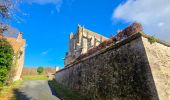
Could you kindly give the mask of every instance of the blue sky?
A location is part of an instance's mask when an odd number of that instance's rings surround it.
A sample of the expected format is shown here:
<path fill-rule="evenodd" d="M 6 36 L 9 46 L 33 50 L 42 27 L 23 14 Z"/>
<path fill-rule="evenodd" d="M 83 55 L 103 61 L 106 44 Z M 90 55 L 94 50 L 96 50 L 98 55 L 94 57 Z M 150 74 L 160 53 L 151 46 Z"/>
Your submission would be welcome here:
<path fill-rule="evenodd" d="M 132 22 L 136 21 L 140 22 L 146 26 L 144 22 L 148 20 L 144 19 L 144 21 L 139 17 L 135 17 L 136 14 L 140 13 L 140 4 L 138 9 L 134 14 L 129 12 L 134 10 L 134 4 L 139 2 L 135 0 L 29 0 L 22 3 L 19 8 L 22 10 L 22 14 L 19 12 L 18 16 L 21 15 L 21 20 L 12 20 L 11 25 L 16 28 L 20 31 L 24 33 L 24 38 L 26 39 L 27 43 L 25 58 L 25 66 L 60 66 L 64 66 L 63 58 L 68 48 L 68 39 L 70 32 L 75 32 L 78 24 L 83 25 L 87 28 L 91 30 L 101 34 L 108 37 L 112 34 L 115 34 L 117 29 L 122 29 L 128 25 Z M 158 23 L 158 27 L 164 25 L 163 21 Z M 157 31 L 159 30 L 150 30 L 146 28 L 146 32 Z M 140 2 L 145 1 L 143 0 L 139 0 Z M 140 16 L 143 18 L 145 17 Z"/>

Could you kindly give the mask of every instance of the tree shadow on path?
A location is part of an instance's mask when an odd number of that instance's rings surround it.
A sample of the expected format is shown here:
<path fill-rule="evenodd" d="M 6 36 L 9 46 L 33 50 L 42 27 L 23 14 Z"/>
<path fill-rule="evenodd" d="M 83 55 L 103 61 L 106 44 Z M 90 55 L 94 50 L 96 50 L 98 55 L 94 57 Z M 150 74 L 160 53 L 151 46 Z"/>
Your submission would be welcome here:
<path fill-rule="evenodd" d="M 18 89 L 14 89 L 13 91 L 14 97 L 15 99 L 13 100 L 31 100 L 32 98 L 27 96 L 27 95 L 23 93 L 25 92 L 23 92 Z"/>

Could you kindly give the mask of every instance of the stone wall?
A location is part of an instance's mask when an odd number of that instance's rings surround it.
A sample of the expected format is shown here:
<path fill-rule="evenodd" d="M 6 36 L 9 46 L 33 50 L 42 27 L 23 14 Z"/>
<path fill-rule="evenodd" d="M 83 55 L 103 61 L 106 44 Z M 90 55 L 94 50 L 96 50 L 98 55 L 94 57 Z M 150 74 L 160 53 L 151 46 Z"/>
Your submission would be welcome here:
<path fill-rule="evenodd" d="M 152 44 L 147 41 L 147 38 L 143 38 L 145 37 L 142 38 L 143 42 L 146 52 L 149 62 L 151 70 L 155 83 L 159 97 L 160 100 L 170 100 L 170 45 L 165 46 L 165 44 L 159 43 L 160 42 L 154 43 Z"/>
<path fill-rule="evenodd" d="M 157 62 L 161 59 L 161 63 L 167 67 L 163 67 L 162 66 L 162 70 L 165 70 L 163 68 L 168 69 L 170 53 L 169 52 L 169 47 L 163 45 L 158 43 L 153 44 L 153 46 L 149 44 L 148 39 L 140 34 L 136 34 L 112 46 L 98 52 L 73 64 L 66 67 L 60 71 L 56 72 L 55 79 L 60 83 L 72 89 L 76 90 L 83 95 L 93 100 L 131 100 L 158 100 L 159 98 L 163 100 L 168 100 L 167 98 L 163 98 L 168 93 L 163 90 L 165 87 L 170 85 L 161 85 L 168 82 L 164 79 L 170 75 L 166 71 L 160 71 L 159 68 L 155 68 L 154 64 L 156 64 L 153 59 L 158 59 Z M 161 57 L 163 58 L 155 57 L 155 53 L 157 54 L 158 51 L 160 55 L 165 55 Z M 164 47 L 163 50 L 156 49 L 157 45 L 162 47 L 158 47 L 160 48 Z M 161 95 L 157 93 L 165 92 Z M 161 73 L 166 72 L 166 74 L 161 75 L 163 74 Z M 167 87 L 165 91 L 169 91 Z M 160 67 L 159 64 L 156 66 Z"/>
<path fill-rule="evenodd" d="M 23 33 L 18 33 L 18 36 L 16 37 L 5 37 L 7 40 L 12 46 L 14 51 L 14 56 L 15 54 L 14 59 L 13 69 L 12 73 L 14 73 L 13 80 L 14 81 L 19 80 L 21 76 L 22 71 L 24 63 L 25 48 L 26 41 L 23 39 L 22 34 Z"/>
<path fill-rule="evenodd" d="M 16 74 L 14 78 L 12 79 L 15 81 L 20 79 L 21 77 L 22 72 L 24 65 L 25 49 L 25 42 L 20 48 L 20 50 L 22 53 L 19 58 L 18 58 L 16 62 L 16 66 L 13 67 L 16 67 Z"/>

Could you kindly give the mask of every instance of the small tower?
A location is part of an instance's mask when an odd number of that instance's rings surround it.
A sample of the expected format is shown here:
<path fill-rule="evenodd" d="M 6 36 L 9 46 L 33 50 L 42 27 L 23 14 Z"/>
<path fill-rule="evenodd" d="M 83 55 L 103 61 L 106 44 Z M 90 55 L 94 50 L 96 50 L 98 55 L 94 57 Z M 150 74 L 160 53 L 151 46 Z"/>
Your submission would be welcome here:
<path fill-rule="evenodd" d="M 73 39 L 74 35 L 72 31 L 70 34 L 70 40 Z"/>
<path fill-rule="evenodd" d="M 81 25 L 79 23 L 77 27 L 77 32 L 80 33 L 81 31 Z"/>
<path fill-rule="evenodd" d="M 85 29 L 83 25 L 82 27 L 79 23 L 77 29 L 78 34 L 79 33 L 83 33 L 84 29 Z"/>

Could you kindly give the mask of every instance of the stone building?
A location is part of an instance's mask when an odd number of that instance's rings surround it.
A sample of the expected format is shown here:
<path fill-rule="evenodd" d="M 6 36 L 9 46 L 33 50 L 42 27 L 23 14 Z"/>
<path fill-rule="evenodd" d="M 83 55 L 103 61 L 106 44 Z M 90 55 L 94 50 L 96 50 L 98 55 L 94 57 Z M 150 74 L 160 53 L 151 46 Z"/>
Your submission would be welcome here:
<path fill-rule="evenodd" d="M 82 54 L 86 53 L 88 50 L 94 47 L 99 45 L 99 44 L 105 40 L 109 39 L 97 33 L 91 31 L 85 28 L 80 26 L 79 24 L 77 30 L 76 34 L 72 33 L 72 32 L 70 33 L 69 42 L 69 51 L 66 53 L 65 58 L 65 62 L 64 60 L 65 65 L 69 64 L 70 62 L 71 61 Z"/>
<path fill-rule="evenodd" d="M 9 37 L 5 36 L 5 37 L 7 40 L 12 46 L 14 51 L 14 56 L 15 54 L 14 59 L 14 67 L 13 65 L 15 72 L 15 74 L 13 79 L 14 81 L 20 79 L 20 78 L 22 71 L 24 63 L 25 48 L 26 41 L 23 39 L 22 34 L 23 33 L 19 33 L 17 37 L 16 38 L 12 37 Z"/>

